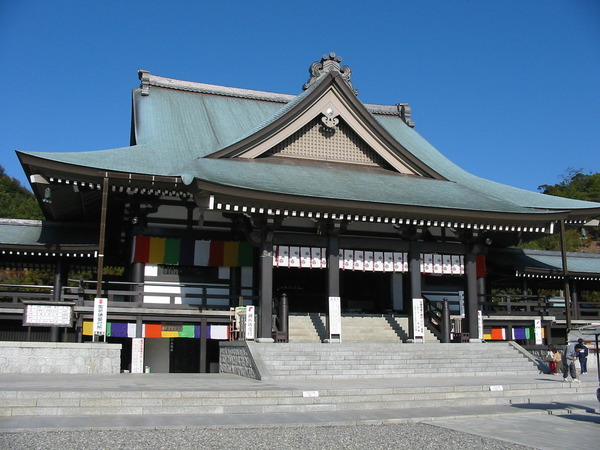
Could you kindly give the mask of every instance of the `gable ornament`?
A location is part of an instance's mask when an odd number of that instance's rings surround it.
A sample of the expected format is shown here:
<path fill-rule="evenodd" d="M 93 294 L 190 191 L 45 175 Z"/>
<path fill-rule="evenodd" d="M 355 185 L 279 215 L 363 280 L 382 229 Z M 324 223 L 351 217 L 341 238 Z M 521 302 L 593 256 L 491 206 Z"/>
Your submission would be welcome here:
<path fill-rule="evenodd" d="M 313 62 L 309 68 L 310 77 L 308 81 L 304 84 L 303 89 L 304 90 L 308 89 L 319 77 L 327 73 L 333 72 L 337 72 L 341 74 L 342 78 L 354 93 L 354 95 L 358 95 L 358 91 L 355 90 L 350 80 L 351 74 L 351 69 L 347 66 L 340 66 L 340 62 L 342 61 L 342 57 L 338 56 L 333 52 L 328 53 L 330 54 L 323 55 L 320 61 Z"/>
<path fill-rule="evenodd" d="M 321 120 L 326 127 L 331 128 L 335 127 L 339 122 L 338 115 L 332 107 L 328 107 L 322 114 Z"/>

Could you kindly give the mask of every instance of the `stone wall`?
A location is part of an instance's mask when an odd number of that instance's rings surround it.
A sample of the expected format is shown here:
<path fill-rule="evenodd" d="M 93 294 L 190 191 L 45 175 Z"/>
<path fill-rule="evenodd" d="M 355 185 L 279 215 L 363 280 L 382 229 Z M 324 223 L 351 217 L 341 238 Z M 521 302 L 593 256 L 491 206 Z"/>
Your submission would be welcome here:
<path fill-rule="evenodd" d="M 219 370 L 220 373 L 225 373 L 232 374 L 254 379 L 262 379 L 257 371 L 250 351 L 245 342 L 221 342 L 220 345 Z"/>
<path fill-rule="evenodd" d="M 0 342 L 0 373 L 93 374 L 115 374 L 120 373 L 120 366 L 121 344 L 91 343 L 60 343 L 38 342 L 6 342 Z"/>

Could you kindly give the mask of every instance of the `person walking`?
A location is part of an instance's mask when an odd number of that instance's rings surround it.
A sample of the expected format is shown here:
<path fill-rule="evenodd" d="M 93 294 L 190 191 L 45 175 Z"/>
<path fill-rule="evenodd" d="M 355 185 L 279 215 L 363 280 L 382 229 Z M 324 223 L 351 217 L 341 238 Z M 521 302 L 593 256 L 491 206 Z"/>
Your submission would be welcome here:
<path fill-rule="evenodd" d="M 568 383 L 568 377 L 570 373 L 573 382 L 578 382 L 575 364 L 576 353 L 574 344 L 567 343 L 567 345 L 564 349 L 562 354 L 563 372 L 563 381 Z"/>
<path fill-rule="evenodd" d="M 589 353 L 588 349 L 585 345 L 582 338 L 578 338 L 578 342 L 575 346 L 575 351 L 580 364 L 580 373 L 583 374 L 587 372 L 587 357 Z"/>

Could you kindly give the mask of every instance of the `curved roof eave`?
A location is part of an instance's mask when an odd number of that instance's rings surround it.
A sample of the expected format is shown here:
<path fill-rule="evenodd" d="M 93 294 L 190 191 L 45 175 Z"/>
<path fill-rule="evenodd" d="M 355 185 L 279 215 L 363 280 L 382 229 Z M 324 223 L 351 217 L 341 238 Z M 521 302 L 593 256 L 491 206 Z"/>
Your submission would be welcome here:
<path fill-rule="evenodd" d="M 108 171 L 165 176 L 179 176 L 186 164 L 179 163 L 176 157 L 161 159 L 153 157 L 152 146 L 146 145 L 135 145 L 133 146 L 102 150 L 78 152 L 36 152 L 16 151 L 22 164 L 38 164 L 44 161 L 49 165 L 56 163 L 67 164 L 84 171 L 91 169 L 99 171 Z"/>
<path fill-rule="evenodd" d="M 377 116 L 377 120 L 406 148 L 415 155 L 440 173 L 449 180 L 465 185 L 494 197 L 501 198 L 514 204 L 531 208 L 562 210 L 583 210 L 592 209 L 597 210 L 596 215 L 600 214 L 600 203 L 584 201 L 542 194 L 514 187 L 479 177 L 463 169 L 451 161 L 413 129 L 393 117 Z"/>
<path fill-rule="evenodd" d="M 455 182 L 389 174 L 377 170 L 371 171 L 358 170 L 333 163 L 321 163 L 313 165 L 296 165 L 287 161 L 276 163 L 263 160 L 253 160 L 203 159 L 195 162 L 190 168 L 190 173 L 182 178 L 188 183 L 195 179 L 200 187 L 207 190 L 213 189 L 225 193 L 237 192 L 242 197 L 245 190 L 252 192 L 249 196 L 256 196 L 258 192 L 264 197 L 274 194 L 299 198 L 304 198 L 306 203 L 311 203 L 308 198 L 321 200 L 360 203 L 368 205 L 370 209 L 385 208 L 431 208 L 450 211 L 464 212 L 468 211 L 482 213 L 545 217 L 553 220 L 565 215 L 565 211 L 555 211 L 527 208 L 486 195 Z"/>

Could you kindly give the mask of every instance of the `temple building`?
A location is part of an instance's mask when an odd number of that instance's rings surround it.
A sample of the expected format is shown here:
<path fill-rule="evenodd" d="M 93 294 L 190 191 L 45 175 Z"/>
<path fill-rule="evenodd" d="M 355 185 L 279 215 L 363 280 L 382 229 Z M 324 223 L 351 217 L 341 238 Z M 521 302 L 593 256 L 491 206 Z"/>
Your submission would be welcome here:
<path fill-rule="evenodd" d="M 133 89 L 131 139 L 128 147 L 86 152 L 17 152 L 47 221 L 4 221 L 1 246 L 3 264 L 53 267 L 57 273 L 53 300 L 74 303 L 74 327 L 62 331 L 76 341 L 90 339 L 94 297 L 108 297 L 108 340 L 123 343 L 123 361 L 127 361 L 131 338 L 145 338 L 147 357 L 155 371 L 209 371 L 218 359 L 218 341 L 231 338 L 239 318 L 232 308 L 253 307 L 256 319 L 253 338 L 265 343 L 281 340 L 302 342 L 302 318 L 311 322 L 317 341 L 342 342 L 354 339 L 344 318 L 372 318 L 369 328 L 388 327 L 400 342 L 432 339 L 428 329 L 440 325 L 434 310 L 448 299 L 453 334 L 472 341 L 484 339 L 486 310 L 480 306 L 490 291 L 489 277 L 502 272 L 505 262 L 514 281 L 511 251 L 504 249 L 525 240 L 580 225 L 600 216 L 600 204 L 538 194 L 477 177 L 454 164 L 416 132 L 408 103 L 384 105 L 363 103 L 351 81 L 351 70 L 332 52 L 310 66 L 308 80 L 299 79 L 299 93 L 291 95 L 183 81 L 139 71 L 140 86 Z M 104 275 L 100 269 L 96 280 L 82 280 L 77 287 L 70 287 L 65 275 L 69 267 L 91 268 L 122 267 L 123 275 Z M 12 322 L 15 333 L 22 329 L 22 310 L 14 303 L 3 310 L 2 323 Z M 596 264 L 586 276 L 598 283 L 600 265 Z M 570 282 L 558 266 L 560 289 Z M 547 334 L 552 319 L 541 325 Z"/>

